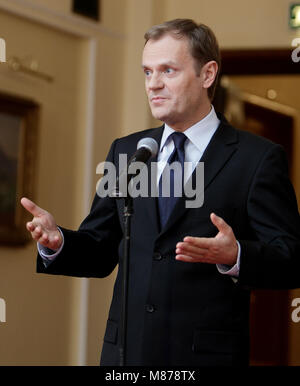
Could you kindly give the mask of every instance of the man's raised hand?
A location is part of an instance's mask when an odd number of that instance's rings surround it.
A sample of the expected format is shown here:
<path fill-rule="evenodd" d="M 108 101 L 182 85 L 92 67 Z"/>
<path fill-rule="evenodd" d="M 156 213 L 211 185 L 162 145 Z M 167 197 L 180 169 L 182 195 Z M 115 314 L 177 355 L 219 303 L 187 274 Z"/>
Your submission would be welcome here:
<path fill-rule="evenodd" d="M 237 260 L 238 250 L 236 239 L 231 227 L 220 217 L 212 213 L 210 217 L 212 222 L 217 228 L 219 231 L 217 235 L 211 238 L 197 237 L 185 237 L 182 242 L 177 243 L 176 248 L 176 260 L 187 262 L 198 262 L 216 264 L 223 264 L 231 266 L 235 265 Z"/>
<path fill-rule="evenodd" d="M 62 244 L 63 241 L 60 232 L 57 227 L 54 217 L 49 213 L 43 209 L 39 207 L 33 202 L 26 198 L 22 198 L 21 201 L 22 206 L 30 213 L 34 216 L 32 220 L 26 224 L 26 229 L 30 232 L 33 239 L 38 242 L 45 247 L 47 247 L 53 250 L 58 250 Z"/>

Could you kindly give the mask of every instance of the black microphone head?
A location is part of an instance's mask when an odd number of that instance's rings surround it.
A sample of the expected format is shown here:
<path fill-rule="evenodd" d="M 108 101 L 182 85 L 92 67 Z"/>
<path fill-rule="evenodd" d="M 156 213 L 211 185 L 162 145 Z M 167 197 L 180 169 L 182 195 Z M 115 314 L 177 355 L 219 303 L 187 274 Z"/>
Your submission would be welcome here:
<path fill-rule="evenodd" d="M 153 158 L 157 154 L 158 150 L 158 144 L 153 138 L 147 137 L 148 138 L 143 138 L 138 142 L 136 151 L 131 157 L 128 162 L 126 170 L 121 172 L 116 182 L 116 187 L 113 189 L 111 197 L 120 198 L 127 197 L 127 190 L 128 184 L 134 175 L 127 172 L 132 163 L 139 162 L 146 163 L 152 155 Z M 124 193 L 120 187 L 120 186 L 125 187 L 126 191 Z M 135 175 L 139 174 L 139 170 Z"/>
<path fill-rule="evenodd" d="M 153 157 L 157 154 L 158 150 L 158 145 L 157 141 L 150 137 L 145 137 L 147 138 L 143 138 L 138 142 L 137 147 L 137 149 L 139 149 L 143 147 L 150 151 L 151 152 L 151 156 Z"/>

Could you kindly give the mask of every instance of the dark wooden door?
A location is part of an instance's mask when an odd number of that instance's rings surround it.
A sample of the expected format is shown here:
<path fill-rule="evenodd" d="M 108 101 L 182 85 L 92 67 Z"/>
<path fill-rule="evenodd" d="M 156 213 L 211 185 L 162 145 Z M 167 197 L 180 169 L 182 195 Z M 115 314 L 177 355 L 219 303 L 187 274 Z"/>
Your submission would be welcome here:
<path fill-rule="evenodd" d="M 289 291 L 261 290 L 254 290 L 251 296 L 250 327 L 250 365 L 271 365 L 275 366 L 288 364 L 288 341 L 290 308 L 289 303 Z M 291 61 L 291 47 L 274 49 L 221 50 L 222 62 L 220 78 L 224 75 L 245 75 L 249 76 L 253 75 L 288 74 L 300 74 L 300 65 Z M 267 138 L 284 146 L 288 157 L 290 168 L 290 175 L 292 175 L 292 168 L 296 166 L 292 164 L 293 156 L 293 118 L 271 109 L 267 109 L 262 106 L 249 103 L 244 103 L 245 117 L 244 129 Z M 226 94 L 219 86 L 213 103 L 221 113 L 225 105 Z"/>
<path fill-rule="evenodd" d="M 282 290 L 253 290 L 251 297 L 250 322 L 250 365 L 257 365 L 280 366 L 287 365 L 288 349 L 288 329 L 289 301 L 288 291 Z M 267 138 L 276 143 L 280 144 L 285 148 L 290 167 L 292 167 L 293 152 L 293 118 L 276 111 L 270 110 L 258 105 L 254 105 L 246 102 L 244 105 L 245 118 L 244 129 Z"/>

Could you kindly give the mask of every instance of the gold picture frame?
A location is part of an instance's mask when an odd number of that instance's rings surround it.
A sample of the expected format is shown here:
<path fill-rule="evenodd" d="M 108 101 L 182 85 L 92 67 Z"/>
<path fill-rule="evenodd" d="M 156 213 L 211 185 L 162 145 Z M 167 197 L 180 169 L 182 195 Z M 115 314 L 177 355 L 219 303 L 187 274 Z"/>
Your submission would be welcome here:
<path fill-rule="evenodd" d="M 26 222 L 30 220 L 30 216 L 20 204 L 20 200 L 23 196 L 34 197 L 34 191 L 36 171 L 38 131 L 39 110 L 39 106 L 36 102 L 11 95 L 0 93 L 0 245 L 10 245 L 14 246 L 26 243 L 31 238 L 26 229 Z"/>

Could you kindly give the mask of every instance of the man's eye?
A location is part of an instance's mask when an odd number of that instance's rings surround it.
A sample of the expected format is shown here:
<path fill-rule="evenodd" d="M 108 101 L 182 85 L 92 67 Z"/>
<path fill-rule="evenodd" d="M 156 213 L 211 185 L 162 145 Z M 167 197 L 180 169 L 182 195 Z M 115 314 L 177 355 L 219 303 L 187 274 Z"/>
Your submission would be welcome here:
<path fill-rule="evenodd" d="M 145 76 L 148 76 L 152 73 L 148 70 L 145 70 L 144 72 Z"/>
<path fill-rule="evenodd" d="M 174 69 L 170 68 L 167 68 L 165 71 L 165 73 L 170 74 L 174 72 Z"/>

